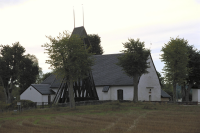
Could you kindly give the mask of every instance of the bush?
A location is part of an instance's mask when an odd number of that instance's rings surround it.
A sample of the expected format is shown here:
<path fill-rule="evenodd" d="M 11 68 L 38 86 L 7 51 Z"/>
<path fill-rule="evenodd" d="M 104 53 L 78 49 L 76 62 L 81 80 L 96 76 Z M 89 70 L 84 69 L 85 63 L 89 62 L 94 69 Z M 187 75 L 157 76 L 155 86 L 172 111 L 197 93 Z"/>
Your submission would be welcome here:
<path fill-rule="evenodd" d="M 5 108 L 11 104 L 7 104 L 4 102 L 0 101 L 0 110 L 2 110 L 7 109 Z"/>
<path fill-rule="evenodd" d="M 35 107 L 35 103 L 29 100 L 18 100 L 20 101 L 15 101 L 10 104 L 5 108 L 8 109 L 17 109 L 18 108 L 17 103 L 17 102 L 21 102 L 21 108 L 24 108 Z"/>

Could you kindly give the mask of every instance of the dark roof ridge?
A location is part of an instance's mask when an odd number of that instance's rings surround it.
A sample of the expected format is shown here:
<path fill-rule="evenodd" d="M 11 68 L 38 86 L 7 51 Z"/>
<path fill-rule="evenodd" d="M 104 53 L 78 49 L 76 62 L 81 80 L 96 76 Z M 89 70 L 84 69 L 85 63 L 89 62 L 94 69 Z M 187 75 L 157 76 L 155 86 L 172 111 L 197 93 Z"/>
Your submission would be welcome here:
<path fill-rule="evenodd" d="M 48 84 L 31 84 L 31 86 L 37 90 L 41 95 L 45 95 L 54 94 L 56 93 L 54 92 L 50 89 L 50 85 Z M 42 88 L 41 89 L 41 87 L 42 87 Z M 27 87 L 27 89 L 28 89 L 28 88 Z"/>
<path fill-rule="evenodd" d="M 85 26 L 80 26 L 78 27 L 73 28 L 75 29 L 76 28 L 81 28 Z"/>
<path fill-rule="evenodd" d="M 45 82 L 47 79 L 48 78 L 53 74 L 50 74 L 46 79 L 45 77 L 45 81 L 44 79 L 40 84 L 48 84 L 46 83 L 42 83 Z"/>
<path fill-rule="evenodd" d="M 34 85 L 36 84 L 31 84 L 32 87 L 42 95 L 42 94 Z M 48 85 L 46 84 L 41 84 L 44 85 Z M 27 87 L 26 91 L 28 89 Z"/>

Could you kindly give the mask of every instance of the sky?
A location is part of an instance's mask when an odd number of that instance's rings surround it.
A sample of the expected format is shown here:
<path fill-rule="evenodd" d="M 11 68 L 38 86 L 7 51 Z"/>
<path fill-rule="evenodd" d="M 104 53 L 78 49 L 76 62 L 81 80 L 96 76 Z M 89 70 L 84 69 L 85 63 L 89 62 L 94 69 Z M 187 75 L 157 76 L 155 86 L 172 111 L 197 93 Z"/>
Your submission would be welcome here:
<path fill-rule="evenodd" d="M 101 38 L 101 45 L 104 50 L 104 54 L 111 54 L 118 53 L 125 48 L 123 48 L 123 43 L 128 42 L 129 38 L 135 39 L 139 38 L 141 42 L 145 42 L 145 47 L 151 49 L 151 54 L 157 71 L 161 72 L 164 66 L 164 62 L 161 62 L 160 56 L 162 47 L 170 41 L 170 37 L 173 38 L 179 37 L 188 40 L 189 44 L 200 50 L 200 0 L 122 0 L 118 1 L 114 0 L 99 0 L 97 1 L 91 0 L 26 0 L 0 0 L 0 44 L 5 45 L 11 45 L 16 42 L 19 42 L 26 50 L 25 54 L 33 54 L 38 58 L 39 64 L 43 71 L 43 73 L 50 72 L 49 65 L 44 62 L 48 59 L 48 55 L 44 53 L 45 49 L 41 45 L 50 42 L 46 36 L 56 37 L 65 30 L 72 32 L 74 27 L 73 8 L 75 12 L 75 27 L 83 26 L 83 17 L 82 6 L 84 10 L 84 24 L 87 34 L 98 34 Z"/>

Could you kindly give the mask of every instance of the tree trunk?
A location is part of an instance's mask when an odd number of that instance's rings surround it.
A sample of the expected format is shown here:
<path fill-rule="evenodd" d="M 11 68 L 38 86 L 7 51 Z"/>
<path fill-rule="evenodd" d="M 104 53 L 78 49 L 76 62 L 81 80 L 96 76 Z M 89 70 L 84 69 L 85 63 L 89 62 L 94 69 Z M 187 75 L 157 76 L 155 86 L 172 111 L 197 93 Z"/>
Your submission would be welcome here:
<path fill-rule="evenodd" d="M 11 103 L 11 94 L 9 88 L 7 91 L 8 96 L 7 99 L 8 103 Z"/>
<path fill-rule="evenodd" d="M 2 84 L 2 86 L 4 90 L 5 98 L 5 102 L 8 103 L 7 96 L 7 92 L 3 82 L 2 77 L 0 77 L 0 81 Z"/>
<path fill-rule="evenodd" d="M 74 95 L 73 84 L 73 80 L 70 79 L 69 88 L 69 97 L 70 107 L 71 109 L 75 108 L 75 104 Z"/>
<path fill-rule="evenodd" d="M 189 95 L 192 85 L 193 84 L 189 84 L 188 88 L 186 90 L 186 102 L 190 101 L 189 100 Z"/>
<path fill-rule="evenodd" d="M 182 101 L 185 101 L 186 92 L 185 88 L 186 90 L 185 86 L 185 82 L 181 87 L 181 89 Z"/>
<path fill-rule="evenodd" d="M 8 100 L 7 96 L 8 98 L 6 88 L 4 87 L 5 100 L 6 103 L 8 103 L 8 101 L 7 98 Z"/>
<path fill-rule="evenodd" d="M 177 83 L 173 82 L 173 102 L 176 103 L 176 84 Z"/>
<path fill-rule="evenodd" d="M 7 86 L 7 99 L 8 103 L 9 103 L 13 102 L 11 100 L 11 94 L 13 86 L 13 83 L 11 79 L 10 87 L 8 88 Z"/>
<path fill-rule="evenodd" d="M 139 75 L 137 74 L 135 74 L 133 78 L 134 88 L 134 95 L 133 100 L 134 102 L 138 102 L 138 81 Z"/>

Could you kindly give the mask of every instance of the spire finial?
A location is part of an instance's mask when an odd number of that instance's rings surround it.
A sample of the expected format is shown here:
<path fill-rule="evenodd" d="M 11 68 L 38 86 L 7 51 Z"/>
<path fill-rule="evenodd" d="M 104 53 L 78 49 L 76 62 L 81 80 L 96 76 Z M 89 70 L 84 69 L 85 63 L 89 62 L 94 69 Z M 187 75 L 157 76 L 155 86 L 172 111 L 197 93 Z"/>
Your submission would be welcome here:
<path fill-rule="evenodd" d="M 74 22 L 74 29 L 75 27 L 75 14 L 74 7 L 73 5 L 73 10 Z"/>
<path fill-rule="evenodd" d="M 83 28 L 84 26 L 84 12 L 83 5 L 82 3 L 82 7 L 83 17 Z"/>

